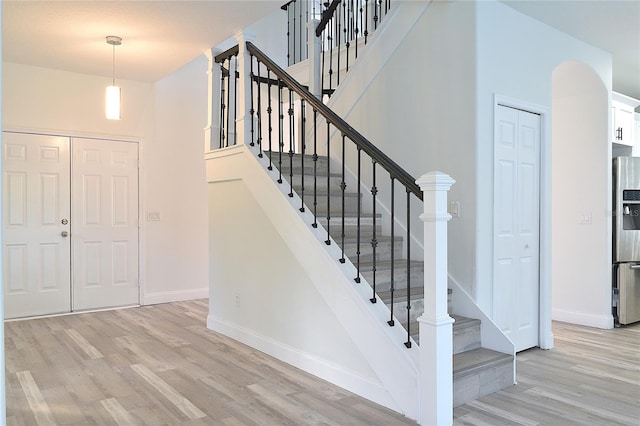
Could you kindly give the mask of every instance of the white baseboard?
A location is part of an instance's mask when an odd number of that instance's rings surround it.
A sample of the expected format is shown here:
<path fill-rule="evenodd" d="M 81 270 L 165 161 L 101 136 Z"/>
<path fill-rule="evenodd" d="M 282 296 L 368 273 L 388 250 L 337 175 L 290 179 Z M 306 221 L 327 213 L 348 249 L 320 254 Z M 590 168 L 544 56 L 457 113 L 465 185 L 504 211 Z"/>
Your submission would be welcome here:
<path fill-rule="evenodd" d="M 399 407 L 395 404 L 390 395 L 381 383 L 346 370 L 340 366 L 319 358 L 311 354 L 302 352 L 295 348 L 261 335 L 239 326 L 208 315 L 207 320 L 207 328 L 241 342 L 289 364 L 358 395 L 400 413 Z"/>
<path fill-rule="evenodd" d="M 552 309 L 552 319 L 555 321 L 565 322 L 573 324 L 581 325 L 604 329 L 612 329 L 614 326 L 614 320 L 612 315 L 597 315 L 574 312 L 557 309 Z"/>
<path fill-rule="evenodd" d="M 209 298 L 209 287 L 204 288 L 184 290 L 163 292 L 149 293 L 142 295 L 142 305 L 150 305 L 164 303 Z"/>

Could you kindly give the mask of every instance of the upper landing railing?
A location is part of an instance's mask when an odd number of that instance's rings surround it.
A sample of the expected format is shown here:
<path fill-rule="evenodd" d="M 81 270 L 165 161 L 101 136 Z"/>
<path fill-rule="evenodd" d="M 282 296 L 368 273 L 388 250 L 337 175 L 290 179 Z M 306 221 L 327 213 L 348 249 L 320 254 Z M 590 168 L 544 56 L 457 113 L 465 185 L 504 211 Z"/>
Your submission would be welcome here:
<path fill-rule="evenodd" d="M 339 84 L 343 74 L 347 72 L 358 56 L 359 46 L 367 43 L 369 37 L 378 27 L 389 12 L 391 5 L 391 0 L 335 0 L 324 2 L 316 0 L 292 0 L 281 7 L 287 14 L 287 50 L 288 65 L 292 65 L 309 58 L 309 48 L 310 36 L 320 39 L 321 59 L 322 93 L 330 96 Z M 309 23 L 313 24 L 313 32 L 309 31 Z"/>

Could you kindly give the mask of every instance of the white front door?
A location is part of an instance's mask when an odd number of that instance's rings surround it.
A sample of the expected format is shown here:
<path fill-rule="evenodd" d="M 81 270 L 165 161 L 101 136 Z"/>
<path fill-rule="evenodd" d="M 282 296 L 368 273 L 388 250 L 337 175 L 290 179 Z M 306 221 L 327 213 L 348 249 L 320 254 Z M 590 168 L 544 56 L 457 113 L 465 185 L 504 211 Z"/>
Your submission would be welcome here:
<path fill-rule="evenodd" d="M 12 318 L 66 312 L 70 312 L 70 239 L 68 235 L 70 215 L 69 179 L 69 139 L 63 137 L 10 133 L 3 133 L 3 245 L 5 318 Z"/>
<path fill-rule="evenodd" d="M 493 320 L 513 342 L 518 352 L 538 345 L 539 315 L 539 235 L 540 127 L 540 115 L 499 105 L 496 110 L 496 117 L 494 153 L 494 265 Z"/>
<path fill-rule="evenodd" d="M 81 310 L 139 304 L 138 280 L 138 147 L 136 143 L 82 139 L 73 139 L 72 193 L 73 197 L 73 258 L 73 310 Z"/>
<path fill-rule="evenodd" d="M 138 145 L 134 143 L 3 132 L 3 242 L 5 319 L 69 312 L 80 310 L 139 304 L 138 277 Z"/>

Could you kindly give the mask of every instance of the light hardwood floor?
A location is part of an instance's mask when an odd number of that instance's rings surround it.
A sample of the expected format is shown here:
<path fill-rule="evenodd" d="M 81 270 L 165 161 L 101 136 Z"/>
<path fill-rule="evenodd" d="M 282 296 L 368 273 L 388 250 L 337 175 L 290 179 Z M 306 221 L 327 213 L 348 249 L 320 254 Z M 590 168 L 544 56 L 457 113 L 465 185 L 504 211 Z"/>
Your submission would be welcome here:
<path fill-rule="evenodd" d="M 454 409 L 454 425 L 542 425 L 565 426 L 573 425 L 604 426 L 622 425 L 640 426 L 640 324 L 611 330 L 605 330 L 554 322 L 553 329 L 555 344 L 552 350 L 531 349 L 517 354 L 517 385 L 505 389 Z"/>
<path fill-rule="evenodd" d="M 8 425 L 289 425 L 312 424 L 364 425 L 389 425 L 416 424 L 410 420 L 237 342 L 206 329 L 207 300 L 199 300 L 138 308 L 8 322 L 5 326 Z M 555 347 L 552 351 L 531 350 L 518 354 L 518 385 L 454 409 L 454 423 L 460 425 L 640 425 L 640 325 L 612 330 L 601 330 L 554 323 Z"/>
<path fill-rule="evenodd" d="M 207 299 L 136 308 L 8 322 L 5 326 L 7 393 L 7 425 L 293 425 L 312 424 L 335 425 L 396 425 L 416 423 L 392 411 L 377 405 L 206 328 Z"/>

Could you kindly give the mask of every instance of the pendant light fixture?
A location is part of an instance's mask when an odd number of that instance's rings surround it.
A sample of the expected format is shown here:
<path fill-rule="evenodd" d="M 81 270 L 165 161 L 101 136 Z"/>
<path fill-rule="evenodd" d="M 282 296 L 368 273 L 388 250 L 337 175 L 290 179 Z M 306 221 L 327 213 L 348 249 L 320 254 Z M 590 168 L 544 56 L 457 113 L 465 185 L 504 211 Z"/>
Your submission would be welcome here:
<path fill-rule="evenodd" d="M 111 45 L 113 52 L 112 84 L 106 88 L 106 118 L 113 120 L 120 120 L 121 116 L 121 88 L 115 85 L 115 46 L 122 45 L 122 38 L 117 36 L 107 36 L 106 39 L 107 44 Z"/>

